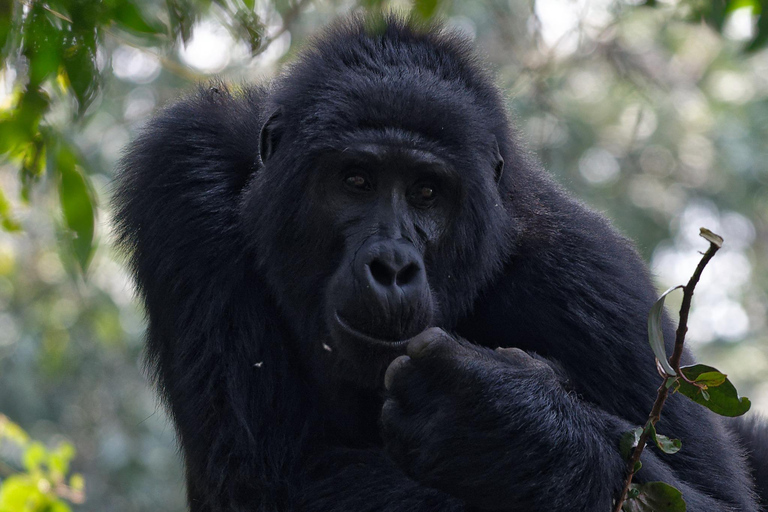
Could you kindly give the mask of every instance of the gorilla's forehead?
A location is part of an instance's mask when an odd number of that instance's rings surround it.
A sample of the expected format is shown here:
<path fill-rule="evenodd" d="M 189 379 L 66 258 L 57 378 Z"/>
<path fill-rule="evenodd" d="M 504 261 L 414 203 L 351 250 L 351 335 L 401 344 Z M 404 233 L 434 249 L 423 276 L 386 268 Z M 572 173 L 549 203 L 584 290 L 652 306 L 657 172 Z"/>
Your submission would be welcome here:
<path fill-rule="evenodd" d="M 294 93 L 291 102 L 282 106 L 289 125 L 297 127 L 299 134 L 308 139 L 319 139 L 326 140 L 330 137 L 362 131 L 380 130 L 390 136 L 405 132 L 426 140 L 440 141 L 443 145 L 451 148 L 474 147 L 489 139 L 489 131 L 482 115 L 478 111 L 475 98 L 459 84 L 447 82 L 435 76 L 397 76 L 374 80 L 353 70 L 335 77 L 327 77 L 322 82 L 302 84 L 301 94 Z"/>
<path fill-rule="evenodd" d="M 438 140 L 451 147 L 477 147 L 490 139 L 489 135 L 505 123 L 503 103 L 490 77 L 478 67 L 466 41 L 452 35 L 436 32 L 414 32 L 406 24 L 390 20 L 383 32 L 372 32 L 365 26 L 353 23 L 332 30 L 316 42 L 275 84 L 272 99 L 284 112 L 288 126 L 295 127 L 297 136 L 308 142 L 341 133 L 362 129 L 383 129 L 392 128 L 419 134 L 429 139 Z"/>

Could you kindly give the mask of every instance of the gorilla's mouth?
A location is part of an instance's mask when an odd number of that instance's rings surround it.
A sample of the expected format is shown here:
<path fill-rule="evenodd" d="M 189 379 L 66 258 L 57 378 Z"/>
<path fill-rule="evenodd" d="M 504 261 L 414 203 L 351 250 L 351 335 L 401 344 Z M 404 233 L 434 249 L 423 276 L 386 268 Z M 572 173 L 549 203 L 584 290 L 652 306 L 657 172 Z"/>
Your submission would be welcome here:
<path fill-rule="evenodd" d="M 392 348 L 404 346 L 407 344 L 410 338 L 398 340 L 393 340 L 377 338 L 370 335 L 353 327 L 345 320 L 341 316 L 338 311 L 335 311 L 334 316 L 337 329 L 342 332 L 344 336 L 353 338 L 360 341 L 374 345 Z"/>

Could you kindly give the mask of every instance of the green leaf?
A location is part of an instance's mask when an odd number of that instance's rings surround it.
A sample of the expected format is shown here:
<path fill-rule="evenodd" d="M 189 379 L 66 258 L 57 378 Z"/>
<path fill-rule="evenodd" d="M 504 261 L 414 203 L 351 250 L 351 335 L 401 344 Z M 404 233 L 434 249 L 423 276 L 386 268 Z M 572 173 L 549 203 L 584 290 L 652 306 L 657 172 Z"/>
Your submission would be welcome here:
<path fill-rule="evenodd" d="M 8 440 L 21 447 L 26 446 L 29 441 L 29 436 L 20 426 L 10 420 L 4 415 L 0 414 L 0 440 Z"/>
<path fill-rule="evenodd" d="M 185 45 L 191 36 L 191 30 L 196 18 L 196 12 L 190 4 L 188 0 L 166 0 L 166 4 L 170 21 L 171 36 L 175 39 L 179 37 Z"/>
<path fill-rule="evenodd" d="M 751 404 L 748 398 L 739 396 L 733 384 L 726 378 L 720 385 L 709 387 L 703 384 L 698 385 L 697 378 L 708 373 L 715 373 L 725 376 L 716 369 L 707 365 L 697 364 L 697 365 L 682 367 L 681 371 L 687 379 L 697 383 L 693 384 L 680 379 L 677 391 L 694 401 L 718 414 L 731 417 L 743 415 L 750 409 Z"/>
<path fill-rule="evenodd" d="M 48 464 L 51 471 L 57 473 L 60 478 L 67 474 L 69 470 L 69 465 L 75 454 L 75 450 L 71 443 L 65 443 L 60 444 L 54 451 L 50 452 L 48 460 Z"/>
<path fill-rule="evenodd" d="M 63 65 L 68 77 L 70 86 L 76 97 L 79 105 L 78 112 L 81 116 L 97 94 L 100 80 L 100 76 L 96 61 L 96 43 L 95 38 L 79 33 L 71 33 L 64 36 Z"/>
<path fill-rule="evenodd" d="M 384 0 L 360 0 L 360 5 L 368 11 L 382 11 L 384 7 Z"/>
<path fill-rule="evenodd" d="M 637 445 L 643 432 L 643 427 L 636 427 L 636 428 L 623 434 L 620 441 L 620 451 L 624 459 L 629 459 L 633 450 Z"/>
<path fill-rule="evenodd" d="M 74 254 L 83 273 L 87 271 L 93 251 L 94 219 L 95 212 L 92 195 L 85 178 L 78 169 L 76 156 L 73 150 L 65 145 L 61 145 L 56 158 L 56 168 L 59 178 L 59 194 L 66 226 L 72 233 L 71 243 Z"/>
<path fill-rule="evenodd" d="M 161 34 L 166 30 L 163 26 L 156 22 L 150 22 L 137 5 L 130 1 L 126 0 L 117 2 L 112 12 L 112 17 L 119 27 L 133 33 L 140 35 L 154 35 Z"/>
<path fill-rule="evenodd" d="M 81 492 L 85 490 L 85 479 L 80 473 L 76 473 L 70 476 L 69 485 L 73 490 Z"/>
<path fill-rule="evenodd" d="M 428 19 L 432 18 L 435 14 L 439 5 L 439 0 L 414 0 L 414 11 L 417 15 L 423 19 Z"/>
<path fill-rule="evenodd" d="M 38 134 L 40 121 L 49 108 L 50 103 L 50 99 L 44 91 L 34 88 L 28 88 L 21 97 L 13 115 L 11 128 L 16 130 L 16 138 L 18 142 L 23 143 L 31 142 L 34 137 Z"/>
<path fill-rule="evenodd" d="M 13 7 L 15 2 L 8 0 L 0 0 L 0 62 L 3 62 L 6 54 L 4 50 L 11 29 L 13 18 Z"/>
<path fill-rule="evenodd" d="M 743 50 L 748 53 L 754 52 L 765 47 L 768 43 L 768 6 L 764 6 L 757 23 L 755 36 L 749 45 Z"/>
<path fill-rule="evenodd" d="M 686 504 L 679 490 L 663 482 L 650 482 L 642 484 L 632 484 L 630 491 L 634 488 L 637 492 L 636 497 L 625 501 L 622 507 L 623 512 L 686 512 Z"/>
<path fill-rule="evenodd" d="M 29 201 L 30 190 L 32 185 L 39 180 L 43 173 L 45 161 L 45 153 L 46 145 L 42 135 L 38 134 L 33 137 L 31 141 L 27 146 L 22 158 L 20 174 L 22 185 L 22 197 L 25 201 Z"/>
<path fill-rule="evenodd" d="M 22 52 L 29 62 L 29 73 L 30 87 L 35 88 L 51 75 L 56 73 L 60 64 L 61 54 L 61 40 L 60 33 L 51 21 L 51 16 L 46 11 L 43 2 L 33 2 L 29 13 L 25 18 L 23 30 Z"/>
<path fill-rule="evenodd" d="M 38 470 L 42 464 L 47 460 L 47 451 L 42 443 L 38 442 L 33 442 L 25 451 L 22 459 L 22 463 L 24 467 L 28 472 L 32 472 Z"/>
<path fill-rule="evenodd" d="M 4 512 L 21 512 L 42 510 L 50 502 L 38 488 L 35 481 L 26 475 L 13 475 L 4 479 L 0 488 L 0 510 Z"/>
<path fill-rule="evenodd" d="M 55 501 L 50 504 L 46 512 L 71 512 L 71 508 L 67 504 L 60 500 L 56 499 Z"/>
<path fill-rule="evenodd" d="M 664 292 L 651 308 L 648 318 L 647 326 L 650 345 L 662 370 L 670 376 L 674 376 L 675 372 L 669 363 L 666 353 L 662 325 L 662 320 L 664 308 L 664 302 L 667 295 L 678 288 L 684 288 L 681 286 L 676 286 Z"/>
<path fill-rule="evenodd" d="M 19 231 L 21 227 L 18 221 L 14 218 L 11 205 L 1 188 L 0 190 L 0 224 L 5 231 L 14 232 Z"/>
<path fill-rule="evenodd" d="M 681 441 L 678 439 L 672 439 L 660 434 L 656 434 L 654 437 L 655 442 L 658 448 L 662 450 L 664 453 L 671 454 L 677 453 L 681 448 Z"/>
<path fill-rule="evenodd" d="M 238 11 L 235 15 L 235 22 L 233 26 L 234 35 L 248 43 L 251 53 L 256 52 L 261 46 L 266 29 L 259 16 L 253 11 L 243 9 Z"/>
<path fill-rule="evenodd" d="M 678 439 L 671 439 L 666 436 L 657 433 L 655 427 L 652 423 L 648 422 L 646 426 L 649 436 L 656 446 L 664 452 L 664 453 L 671 454 L 677 453 L 681 447 L 681 441 Z"/>
<path fill-rule="evenodd" d="M 724 383 L 727 379 L 726 375 L 719 372 L 704 372 L 696 377 L 695 382 L 702 385 L 709 387 L 715 387 L 719 386 Z"/>
<path fill-rule="evenodd" d="M 760 0 L 729 0 L 725 10 L 729 14 L 739 9 L 744 8 L 750 8 L 754 14 L 759 14 L 760 10 Z"/>
<path fill-rule="evenodd" d="M 711 243 L 720 248 L 722 247 L 724 240 L 722 237 L 714 233 L 708 229 L 701 227 L 700 230 L 700 236 L 704 238 Z"/>

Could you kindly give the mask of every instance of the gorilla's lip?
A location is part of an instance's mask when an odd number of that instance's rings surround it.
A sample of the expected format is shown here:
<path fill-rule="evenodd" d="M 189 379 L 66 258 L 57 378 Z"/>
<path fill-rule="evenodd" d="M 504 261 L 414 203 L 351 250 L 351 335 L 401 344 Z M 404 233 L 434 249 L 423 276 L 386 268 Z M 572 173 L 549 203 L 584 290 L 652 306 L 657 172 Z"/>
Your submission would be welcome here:
<path fill-rule="evenodd" d="M 406 345 L 411 338 L 399 340 L 391 340 L 376 338 L 368 334 L 358 330 L 353 327 L 341 317 L 337 310 L 334 315 L 337 326 L 347 335 L 357 339 L 374 345 L 390 347 L 397 347 Z"/>

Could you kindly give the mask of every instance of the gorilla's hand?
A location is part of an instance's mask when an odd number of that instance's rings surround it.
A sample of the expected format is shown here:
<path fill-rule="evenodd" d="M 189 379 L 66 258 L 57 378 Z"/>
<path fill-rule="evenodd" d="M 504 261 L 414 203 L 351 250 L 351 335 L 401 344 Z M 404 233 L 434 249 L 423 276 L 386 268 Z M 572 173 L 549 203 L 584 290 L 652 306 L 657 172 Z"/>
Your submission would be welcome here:
<path fill-rule="evenodd" d="M 407 354 L 394 360 L 385 373 L 385 384 L 388 394 L 382 410 L 382 431 L 387 452 L 412 478 L 455 495 L 474 505 L 489 509 L 505 508 L 522 490 L 514 480 L 535 474 L 540 461 L 534 460 L 539 450 L 547 451 L 555 440 L 550 422 L 541 419 L 553 417 L 552 405 L 567 398 L 551 366 L 518 349 L 490 349 L 473 345 L 462 339 L 455 339 L 438 328 L 430 328 L 409 341 Z"/>

